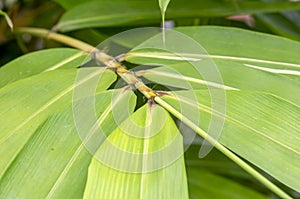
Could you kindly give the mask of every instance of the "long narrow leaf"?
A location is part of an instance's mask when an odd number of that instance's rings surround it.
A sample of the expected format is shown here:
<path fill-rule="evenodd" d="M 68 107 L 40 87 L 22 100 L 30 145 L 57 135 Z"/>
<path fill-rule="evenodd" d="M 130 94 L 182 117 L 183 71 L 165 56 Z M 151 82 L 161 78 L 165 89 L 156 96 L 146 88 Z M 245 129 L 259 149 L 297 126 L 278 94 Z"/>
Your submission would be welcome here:
<path fill-rule="evenodd" d="M 138 73 L 155 82 L 164 83 L 169 86 L 173 83 L 175 87 L 179 85 L 179 78 L 194 85 L 219 87 L 224 85 L 226 89 L 231 89 L 254 90 L 268 92 L 275 94 L 294 103 L 299 104 L 299 96 L 297 91 L 300 87 L 298 79 L 300 72 L 300 65 L 298 52 L 300 51 L 300 44 L 294 41 L 269 35 L 231 28 L 209 27 L 184 27 L 175 29 L 179 31 L 168 30 L 166 40 L 166 49 L 170 52 L 162 51 L 161 36 L 158 35 L 144 42 L 126 55 L 126 60 L 138 64 L 164 66 L 150 71 Z M 180 37 L 177 36 L 183 33 Z M 211 76 L 204 75 L 211 74 Z"/>
<path fill-rule="evenodd" d="M 97 68 L 95 69 L 85 69 L 87 76 L 76 83 L 77 70 L 59 70 L 45 73 L 29 78 L 17 82 L 4 87 L 0 91 L 0 100 L 1 98 L 0 110 L 1 114 L 0 119 L 0 145 L 1 143 L 0 152 L 1 159 L 0 162 L 0 176 L 2 176 L 15 157 L 35 131 L 36 129 L 46 118 L 57 110 L 61 109 L 72 102 L 72 93 L 75 88 L 91 81 L 98 80 L 101 76 L 101 83 L 97 89 L 99 91 L 107 89 L 115 79 L 115 74 L 112 72 Z M 15 147 L 10 147 L 13 142 Z"/>
<path fill-rule="evenodd" d="M 197 65 L 199 71 L 190 64 L 186 63 L 167 65 L 147 70 L 142 70 L 139 74 L 153 82 L 167 86 L 188 89 L 195 89 L 216 88 L 230 90 L 249 90 L 267 92 L 277 95 L 296 104 L 300 105 L 300 93 L 298 92 L 300 87 L 300 82 L 288 78 L 281 75 L 246 67 L 238 63 L 216 60 L 214 62 L 223 80 L 223 84 L 216 83 L 208 80 L 201 76 L 201 68 L 210 65 L 206 62 L 200 62 Z"/>
<path fill-rule="evenodd" d="M 75 49 L 63 48 L 58 48 L 56 49 L 51 49 L 43 50 L 27 54 L 16 59 L 6 64 L 0 68 L 0 87 L 1 87 L 7 84 L 27 77 L 32 76 L 41 72 L 45 72 L 51 70 L 62 69 L 75 68 L 79 66 L 88 60 L 88 55 L 81 51 Z"/>
<path fill-rule="evenodd" d="M 161 199 L 174 198 L 188 198 L 185 169 L 183 155 L 182 138 L 175 124 L 165 110 L 156 105 L 150 105 L 146 104 L 136 112 L 116 129 L 101 146 L 93 159 L 89 168 L 88 178 L 84 198 L 146 198 Z"/>
<path fill-rule="evenodd" d="M 84 138 L 78 131 L 82 122 L 77 120 L 74 113 L 76 107 L 85 106 L 87 98 L 83 98 L 78 101 L 73 102 L 73 109 L 70 105 L 66 108 L 58 111 L 41 124 L 23 147 L 0 180 L 0 198 L 82 198 L 87 178 L 87 171 L 93 154 L 90 149 L 89 145 L 96 141 L 100 146 L 106 138 L 117 126 L 112 115 L 111 102 L 116 91 L 105 91 L 95 95 L 95 104 L 97 112 L 97 121 L 93 121 L 93 115 L 85 115 L 85 119 L 84 123 L 90 125 L 90 135 Z M 126 95 L 132 92 L 128 90 L 125 95 L 129 97 L 119 101 L 119 106 L 129 105 L 129 115 L 133 112 L 135 104 L 135 99 L 134 95 Z M 105 129 L 105 131 L 99 131 L 100 128 Z M 96 125 L 98 129 L 91 128 Z M 126 118 L 118 118 L 122 121 Z M 4 154 L 3 158 L 10 154 Z M 20 182 L 23 186 L 20 190 Z M 99 138 L 96 140 L 92 139 Z M 85 112 L 80 113 L 85 114 Z"/>

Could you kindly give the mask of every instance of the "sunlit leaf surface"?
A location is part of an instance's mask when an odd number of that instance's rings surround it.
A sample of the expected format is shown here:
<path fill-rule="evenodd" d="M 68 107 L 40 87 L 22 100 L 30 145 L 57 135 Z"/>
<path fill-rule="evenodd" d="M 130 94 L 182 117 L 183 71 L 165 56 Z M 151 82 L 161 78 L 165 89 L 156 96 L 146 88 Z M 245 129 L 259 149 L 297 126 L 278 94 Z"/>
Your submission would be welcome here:
<path fill-rule="evenodd" d="M 122 123 L 108 138 L 98 150 L 90 165 L 87 183 L 84 198 L 146 198 L 151 198 L 155 199 L 160 198 L 165 199 L 170 198 L 188 198 L 184 160 L 183 157 L 183 147 L 181 135 L 172 119 L 166 111 L 159 106 L 146 104 L 134 113 L 131 118 Z"/>

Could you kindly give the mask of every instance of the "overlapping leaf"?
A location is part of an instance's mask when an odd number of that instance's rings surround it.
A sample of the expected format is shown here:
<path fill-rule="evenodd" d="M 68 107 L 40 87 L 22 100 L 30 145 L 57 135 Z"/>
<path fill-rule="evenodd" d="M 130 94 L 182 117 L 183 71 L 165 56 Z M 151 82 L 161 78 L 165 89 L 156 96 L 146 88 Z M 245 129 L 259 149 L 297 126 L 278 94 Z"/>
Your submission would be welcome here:
<path fill-rule="evenodd" d="M 199 110 L 201 119 L 199 126 L 203 129 L 207 131 L 211 116 L 214 115 L 220 118 L 225 118 L 222 134 L 220 134 L 219 141 L 233 151 L 262 169 L 280 181 L 298 191 L 300 190 L 300 185 L 298 179 L 300 171 L 299 169 L 300 161 L 300 150 L 299 146 L 300 136 L 300 121 L 299 123 L 300 110 L 299 106 L 297 106 L 274 96 L 266 94 L 240 91 L 228 91 L 226 94 L 226 115 L 211 109 L 211 97 L 208 91 L 199 90 L 194 92 L 197 97 L 197 102 L 189 100 L 187 91 L 178 91 L 173 93 L 177 96 L 166 96 L 163 97 L 167 102 L 178 109 L 187 106 Z M 195 120 L 193 114 L 186 115 L 191 121 Z"/>
<path fill-rule="evenodd" d="M 127 61 L 142 64 L 148 64 L 146 70 L 142 70 L 136 73 L 152 81 L 167 86 L 172 86 L 188 90 L 174 92 L 176 97 L 166 95 L 163 98 L 193 122 L 198 124 L 196 112 L 197 106 L 201 113 L 199 126 L 207 132 L 209 129 L 211 116 L 222 125 L 222 118 L 226 118 L 221 135 L 216 134 L 222 144 L 292 188 L 299 191 L 300 187 L 299 181 L 294 177 L 299 175 L 300 155 L 299 141 L 300 135 L 300 125 L 299 121 L 300 113 L 299 81 L 294 76 L 298 77 L 300 70 L 300 63 L 298 58 L 300 49 L 300 44 L 297 42 L 273 36 L 230 28 L 206 27 L 189 27 L 185 28 L 178 28 L 179 33 L 167 34 L 166 47 L 162 45 L 160 34 L 148 40 L 127 54 Z M 241 90 L 226 92 L 226 97 L 220 99 L 220 95 L 211 95 L 215 91 L 223 87 L 228 90 Z M 204 73 L 211 70 L 217 77 L 220 73 L 224 83 L 215 81 Z M 226 101 L 226 113 L 210 107 L 214 105 L 221 104 Z M 180 41 L 177 36 L 181 34 L 187 35 L 189 39 Z M 208 87 L 210 92 L 195 89 L 204 89 Z M 246 90 L 261 91 L 252 93 L 246 92 Z M 193 42 L 200 45 L 194 48 Z M 269 96 L 266 92 L 274 94 Z"/>
<path fill-rule="evenodd" d="M 240 62 L 254 65 L 258 64 L 263 67 L 267 67 L 275 69 L 286 69 L 295 70 L 299 69 L 299 64 L 298 53 L 300 48 L 298 42 L 275 36 L 256 32 L 233 28 L 206 26 L 200 27 L 182 27 L 173 29 L 193 39 L 195 43 L 199 43 L 200 46 L 207 51 L 208 55 L 198 54 L 188 54 L 180 56 L 183 57 L 203 59 L 208 57 L 212 59 L 232 61 Z M 156 42 L 152 46 L 153 48 L 162 46 L 158 46 L 159 36 L 144 43 L 137 47 L 137 51 L 145 47 L 149 48 L 151 42 Z M 132 58 L 140 54 L 130 53 L 128 59 Z M 149 52 L 146 57 L 152 57 Z M 170 29 L 170 34 L 172 37 L 172 33 Z M 258 45 L 257 41 L 261 42 Z M 170 53 L 176 53 L 175 51 Z M 181 41 L 176 41 L 175 43 Z"/>
<path fill-rule="evenodd" d="M 53 198 L 82 198 L 85 183 L 87 175 L 87 169 L 90 162 L 91 156 L 82 144 L 81 146 L 81 141 L 77 133 L 72 116 L 71 107 L 69 109 L 53 115 L 40 125 L 23 147 L 0 180 L 0 186 L 1 194 L 0 198 L 45 198 L 50 195 Z M 8 154 L 1 156 L 7 160 Z M 22 183 L 22 189 L 19 188 Z"/>
<path fill-rule="evenodd" d="M 146 41 L 131 52 L 127 54 L 127 61 L 142 64 L 150 64 L 163 65 L 162 67 L 151 69 L 140 73 L 152 81 L 170 86 L 183 86 L 182 80 L 191 83 L 193 88 L 200 88 L 206 85 L 216 87 L 220 87 L 220 82 L 213 82 L 215 78 L 205 76 L 205 72 L 211 70 L 216 76 L 220 75 L 223 80 L 223 84 L 231 89 L 252 90 L 270 92 L 299 105 L 300 104 L 298 92 L 300 85 L 298 78 L 300 71 L 300 63 L 298 57 L 298 53 L 300 50 L 300 44 L 297 42 L 264 34 L 229 28 L 209 27 L 190 27 L 186 28 L 178 28 L 179 33 L 175 33 L 167 31 L 167 39 L 166 44 L 168 52 L 160 50 L 162 48 L 161 39 L 159 35 Z M 187 48 L 183 45 L 184 41 L 172 41 L 176 35 L 183 33 L 182 39 L 185 35 L 190 39 L 186 39 L 191 43 Z M 214 86 L 210 83 L 218 83 Z M 198 49 L 193 46 L 199 45 Z M 256 41 L 260 41 L 259 46 Z M 168 45 L 171 46 L 168 50 Z"/>
<path fill-rule="evenodd" d="M 113 117 L 111 103 L 113 100 L 113 92 L 120 92 L 118 91 L 104 91 L 95 95 L 95 101 L 97 120 L 93 122 L 92 115 L 84 115 L 85 121 L 81 121 L 86 124 L 90 124 L 90 129 L 94 129 L 94 131 L 90 130 L 88 136 L 84 137 L 78 133 L 79 126 L 82 122 L 75 119 L 74 113 L 74 109 L 86 105 L 87 98 L 84 97 L 77 101 L 73 102 L 73 109 L 70 105 L 63 109 L 48 117 L 45 122 L 42 122 L 18 154 L 2 177 L 0 181 L 1 198 L 16 198 L 20 197 L 41 198 L 82 198 L 86 181 L 88 166 L 93 155 L 88 145 L 97 143 L 98 147 L 117 126 Z M 119 102 L 118 106 L 129 105 L 129 112 L 132 113 L 135 103 L 135 99 L 128 89 L 124 94 L 128 96 Z M 18 188 L 22 182 L 22 189 Z M 126 118 L 120 117 L 120 121 Z M 96 129 L 91 127 L 97 125 Z M 106 130 L 100 132 L 101 128 Z M 37 182 L 40 186 L 35 186 Z M 96 140 L 92 139 L 99 138 Z"/>
<path fill-rule="evenodd" d="M 61 109 L 72 102 L 72 93 L 75 88 L 82 86 L 91 82 L 101 80 L 101 82 L 97 88 L 97 91 L 102 91 L 108 88 L 113 81 L 115 81 L 115 74 L 110 71 L 106 71 L 101 68 L 92 68 L 88 69 L 84 69 L 86 75 L 77 81 L 75 81 L 78 70 L 59 70 L 45 73 L 29 78 L 24 79 L 4 87 L 0 91 L 1 104 L 0 109 L 1 114 L 0 119 L 1 126 L 0 129 L 0 153 L 1 157 L 0 164 L 0 176 L 2 177 L 11 163 L 40 125 L 48 116 Z M 83 93 L 82 97 L 86 96 Z"/>

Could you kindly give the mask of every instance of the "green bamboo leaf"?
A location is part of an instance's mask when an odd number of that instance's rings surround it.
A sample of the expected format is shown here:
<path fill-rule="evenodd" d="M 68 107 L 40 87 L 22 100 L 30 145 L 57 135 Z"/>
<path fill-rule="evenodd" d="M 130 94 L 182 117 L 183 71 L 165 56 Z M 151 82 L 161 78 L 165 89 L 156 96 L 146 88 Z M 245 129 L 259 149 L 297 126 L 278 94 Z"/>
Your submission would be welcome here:
<path fill-rule="evenodd" d="M 111 83 L 115 81 L 116 76 L 113 72 L 100 68 L 87 68 L 89 69 L 73 70 L 60 70 L 43 73 L 30 78 L 23 79 L 13 84 L 10 84 L 0 89 L 0 97 L 1 101 L 0 108 L 0 154 L 1 158 L 0 163 L 0 174 L 1 178 L 18 153 L 30 138 L 39 126 L 49 115 L 71 103 L 73 98 L 72 93 L 75 88 L 81 87 L 92 82 L 98 82 L 100 77 L 100 83 L 97 88 L 98 91 L 102 91 L 108 88 Z M 77 72 L 80 71 L 85 71 L 85 75 L 75 83 Z M 81 96 L 84 97 L 85 93 Z"/>
<path fill-rule="evenodd" d="M 53 115 L 40 125 L 18 154 L 18 155 L 10 165 L 0 181 L 0 198 L 46 198 L 52 187 L 55 187 L 54 196 L 56 196 L 51 198 L 82 198 L 85 183 L 87 176 L 87 171 L 91 156 L 85 148 L 81 145 L 81 141 L 77 133 L 72 116 L 71 109 Z M 2 157 L 8 160 L 8 154 L 3 154 Z M 22 188 L 20 190 L 20 184 L 22 184 Z M 38 182 L 39 186 L 35 186 Z"/>
<path fill-rule="evenodd" d="M 167 86 L 188 89 L 198 89 L 217 88 L 229 90 L 249 90 L 267 92 L 277 95 L 296 104 L 300 105 L 300 93 L 298 92 L 300 87 L 300 82 L 281 75 L 246 67 L 239 63 L 230 62 L 221 60 L 215 60 L 214 63 L 216 64 L 217 68 L 220 73 L 223 80 L 223 84 L 219 84 L 206 79 L 189 63 L 173 64 L 155 68 L 140 71 L 139 74 L 155 83 Z M 206 67 L 211 64 L 207 62 L 200 62 L 196 67 Z"/>
<path fill-rule="evenodd" d="M 51 49 L 43 50 L 27 54 L 20 57 L 6 64 L 0 68 L 0 87 L 2 87 L 17 80 L 32 76 L 42 72 L 59 69 L 64 69 L 75 68 L 79 66 L 85 62 L 89 59 L 87 54 L 79 50 L 66 48 L 58 48 L 56 49 Z"/>
<path fill-rule="evenodd" d="M 185 168 L 183 156 L 183 152 L 182 137 L 172 119 L 165 110 L 158 106 L 146 104 L 135 112 L 132 117 L 120 125 L 108 138 L 98 150 L 90 165 L 89 170 L 87 183 L 84 195 L 84 198 L 163 198 L 188 198 Z"/>
<path fill-rule="evenodd" d="M 172 52 L 172 54 L 166 54 L 166 52 L 157 52 L 156 47 L 160 47 L 163 45 L 156 43 L 161 39 L 159 35 L 135 48 L 132 53 L 128 54 L 127 60 L 135 61 L 135 63 L 140 63 L 138 57 L 153 59 L 156 55 L 156 59 L 164 60 L 178 62 L 178 56 L 180 56 L 182 60 L 190 61 L 209 58 L 215 60 L 221 60 L 238 62 L 239 63 L 256 65 L 263 70 L 264 68 L 292 70 L 299 71 L 300 65 L 298 54 L 300 47 L 299 42 L 276 36 L 245 30 L 234 28 L 207 26 L 203 26 L 201 27 L 184 27 L 176 28 L 175 30 L 193 39 L 195 43 L 199 43 L 200 45 L 208 54 L 201 54 L 191 53 L 183 54 L 182 49 L 179 55 L 173 59 L 172 58 L 176 52 Z M 143 48 L 149 48 L 149 44 L 155 42 L 155 45 L 152 45 L 151 54 L 147 49 L 147 55 L 140 54 L 137 52 L 143 51 Z M 170 38 L 172 36 L 172 30 L 168 30 Z M 180 43 L 182 41 L 173 41 L 176 45 L 176 42 Z M 172 57 L 162 57 L 165 55 L 168 55 Z M 289 75 L 293 75 L 291 70 Z M 296 71 L 294 75 L 299 75 Z M 283 45 L 285 49 L 281 49 Z"/>
<path fill-rule="evenodd" d="M 91 124 L 90 128 L 95 125 L 106 130 L 102 132 L 98 130 L 91 132 L 92 136 L 83 138 L 78 132 L 80 123 L 74 114 L 74 107 L 85 106 L 87 98 L 83 98 L 77 101 L 73 102 L 73 106 L 69 106 L 62 110 L 58 111 L 49 117 L 38 127 L 34 133 L 26 143 L 0 180 L 0 198 L 82 198 L 87 177 L 88 167 L 92 158 L 92 154 L 88 146 L 89 142 L 94 142 L 93 138 L 97 138 L 99 146 L 106 138 L 117 126 L 114 119 L 111 107 L 111 102 L 114 96 L 112 92 L 118 92 L 120 91 L 102 91 L 95 96 L 95 101 L 97 121 L 93 121 L 91 115 L 85 115 L 85 124 Z M 124 94 L 124 98 L 118 102 L 118 106 L 129 106 L 129 115 L 133 112 L 135 105 L 135 97 L 129 89 Z M 119 118 L 120 122 L 127 118 Z M 20 190 L 20 182 L 23 186 Z M 82 115 L 87 112 L 81 112 Z M 39 186 L 35 186 L 38 182 Z M 8 154 L 3 155 L 8 157 Z"/>
<path fill-rule="evenodd" d="M 206 131 L 209 129 L 210 119 L 213 115 L 219 118 L 225 118 L 225 122 L 222 132 L 218 138 L 220 142 L 234 152 L 263 170 L 286 185 L 298 191 L 300 190 L 300 184 L 298 180 L 300 171 L 300 149 L 299 145 L 300 137 L 300 124 L 299 120 L 300 112 L 300 107 L 290 103 L 272 95 L 253 92 L 237 91 L 228 91 L 226 94 L 226 115 L 220 113 L 216 110 L 211 110 L 211 98 L 209 92 L 202 91 L 194 91 L 197 98 L 197 103 L 187 98 L 190 94 L 186 91 L 177 91 L 173 93 L 178 97 L 168 96 L 162 98 L 180 111 L 179 102 L 181 107 L 190 107 L 190 109 L 198 109 L 200 112 L 201 120 L 199 126 Z M 193 121 L 193 114 L 185 114 L 186 117 Z M 217 101 L 222 99 L 215 99 Z"/>
<path fill-rule="evenodd" d="M 64 14 L 57 25 L 57 28 L 62 31 L 70 31 L 90 27 L 107 27 L 125 25 L 141 25 L 159 23 L 161 18 L 161 14 L 157 8 L 157 3 L 154 1 L 95 1 L 91 2 L 85 3 L 72 8 Z M 200 0 L 192 3 L 179 0 L 174 2 L 168 6 L 167 19 L 194 18 L 206 16 L 222 17 L 237 14 L 244 13 L 255 14 L 253 13 L 274 12 L 285 10 L 291 10 L 300 8 L 300 2 L 272 2 L 272 3 L 256 1 L 240 1 L 233 4 L 232 2 Z"/>
<path fill-rule="evenodd" d="M 187 27 L 175 29 L 179 31 L 175 35 L 173 31 L 167 29 L 166 47 L 170 52 L 163 51 L 164 47 L 161 44 L 161 35 L 158 35 L 144 42 L 126 55 L 126 60 L 138 64 L 158 65 L 162 67 L 143 70 L 137 73 L 146 77 L 150 80 L 169 86 L 173 86 L 182 88 L 197 89 L 207 87 L 224 88 L 228 90 L 240 89 L 241 90 L 254 90 L 258 91 L 269 92 L 297 104 L 300 104 L 298 92 L 300 86 L 298 81 L 300 74 L 300 62 L 298 58 L 298 53 L 300 50 L 300 44 L 294 41 L 269 35 L 231 28 L 217 27 Z M 213 77 L 208 78 L 202 74 L 210 70 L 215 71 L 214 75 L 221 75 L 222 81 L 215 82 Z M 175 37 L 182 33 L 185 34 L 179 38 Z M 188 39 L 180 41 L 186 35 Z"/>

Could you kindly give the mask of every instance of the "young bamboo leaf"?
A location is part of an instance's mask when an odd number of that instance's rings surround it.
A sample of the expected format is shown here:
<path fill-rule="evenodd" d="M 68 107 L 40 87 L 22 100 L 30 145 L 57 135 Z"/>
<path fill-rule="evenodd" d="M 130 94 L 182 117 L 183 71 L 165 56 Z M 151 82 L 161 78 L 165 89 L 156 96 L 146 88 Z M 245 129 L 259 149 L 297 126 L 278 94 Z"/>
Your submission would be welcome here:
<path fill-rule="evenodd" d="M 146 104 L 141 108 L 137 110 L 134 114 L 117 128 L 100 147 L 92 160 L 91 164 L 89 168 L 87 184 L 85 189 L 84 198 L 122 198 L 126 199 L 137 198 L 151 198 L 155 199 L 160 198 L 168 199 L 179 198 L 188 198 L 188 195 L 185 168 L 183 156 L 183 152 L 182 137 L 172 119 L 165 110 L 158 106 Z"/>
<path fill-rule="evenodd" d="M 165 43 L 165 13 L 167 9 L 168 5 L 170 1 L 171 0 L 159 0 L 159 6 L 161 11 L 162 21 L 162 29 L 163 33 L 162 35 L 163 39 L 163 43 Z"/>
<path fill-rule="evenodd" d="M 4 16 L 6 21 L 8 25 L 11 29 L 12 31 L 13 29 L 13 24 L 10 18 L 7 14 L 7 13 L 1 10 L 0 11 L 0 15 Z"/>
<path fill-rule="evenodd" d="M 165 14 L 166 11 L 169 3 L 171 1 L 169 0 L 159 0 L 159 6 L 162 13 Z"/>

